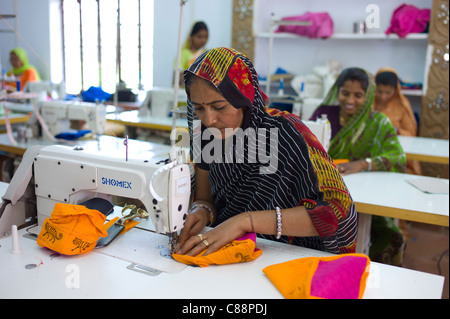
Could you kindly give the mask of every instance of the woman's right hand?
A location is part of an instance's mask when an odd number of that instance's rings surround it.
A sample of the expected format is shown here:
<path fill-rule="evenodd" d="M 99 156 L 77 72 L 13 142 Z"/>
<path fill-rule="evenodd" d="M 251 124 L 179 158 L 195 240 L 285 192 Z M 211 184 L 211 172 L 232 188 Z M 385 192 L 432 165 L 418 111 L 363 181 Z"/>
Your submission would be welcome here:
<path fill-rule="evenodd" d="M 199 207 L 193 212 L 187 215 L 183 229 L 181 230 L 175 250 L 176 252 L 180 249 L 190 237 L 198 235 L 205 227 L 210 221 L 209 216 L 209 212 L 205 208 Z"/>

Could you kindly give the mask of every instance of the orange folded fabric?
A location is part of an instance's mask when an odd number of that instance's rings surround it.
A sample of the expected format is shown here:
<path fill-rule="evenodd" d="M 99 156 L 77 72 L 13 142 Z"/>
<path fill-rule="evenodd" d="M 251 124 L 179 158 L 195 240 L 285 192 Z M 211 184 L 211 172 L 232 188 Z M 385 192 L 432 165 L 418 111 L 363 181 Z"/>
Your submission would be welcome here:
<path fill-rule="evenodd" d="M 263 269 L 263 271 L 274 285 L 282 294 L 286 299 L 361 299 L 364 293 L 370 265 L 370 260 L 366 255 L 360 254 L 344 254 L 340 255 L 327 257 L 307 257 L 269 266 Z"/>
<path fill-rule="evenodd" d="M 179 262 L 190 265 L 194 265 L 202 267 L 206 267 L 213 264 L 219 265 L 245 262 L 257 259 L 262 254 L 262 250 L 258 249 L 255 242 L 256 238 L 255 233 L 250 233 L 226 245 L 219 250 L 206 256 L 202 256 L 206 251 L 206 249 L 197 256 L 191 256 L 175 254 L 172 254 L 172 257 Z"/>
<path fill-rule="evenodd" d="M 101 237 L 107 236 L 107 232 L 103 228 L 103 226 L 106 216 L 97 210 L 89 209 L 82 205 L 78 205 L 58 203 L 54 207 L 51 217 L 45 219 L 40 233 L 37 239 L 37 244 L 42 247 L 46 247 L 52 250 L 65 255 L 73 255 L 82 254 L 90 251 L 95 248 L 97 240 Z"/>

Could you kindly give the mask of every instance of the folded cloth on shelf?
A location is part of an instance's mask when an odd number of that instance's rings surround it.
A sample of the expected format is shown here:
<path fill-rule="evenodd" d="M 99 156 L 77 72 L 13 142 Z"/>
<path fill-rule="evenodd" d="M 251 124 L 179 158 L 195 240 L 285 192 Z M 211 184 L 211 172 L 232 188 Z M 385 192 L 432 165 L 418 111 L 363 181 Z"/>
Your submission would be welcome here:
<path fill-rule="evenodd" d="M 315 13 L 311 12 L 307 12 L 303 15 L 295 16 L 284 17 L 280 20 L 285 21 L 290 21 L 309 22 L 311 25 L 280 25 L 275 32 L 285 32 L 297 34 L 302 36 L 306 36 L 309 38 L 328 38 L 332 36 L 334 32 L 334 24 L 332 19 L 330 15 L 326 12 Z"/>
<path fill-rule="evenodd" d="M 365 291 L 366 283 L 369 272 L 370 259 L 366 255 L 360 254 L 345 254 L 336 256 L 322 257 L 307 257 L 269 266 L 262 270 L 285 298 L 290 299 L 360 299 Z"/>
<path fill-rule="evenodd" d="M 73 255 L 82 254 L 90 251 L 95 248 L 98 238 L 107 236 L 107 232 L 102 228 L 106 218 L 104 214 L 97 210 L 90 209 L 82 205 L 77 205 L 60 203 L 56 203 L 50 217 L 45 219 L 40 233 L 37 239 L 37 244 L 42 247 L 45 247 L 65 255 Z"/>
<path fill-rule="evenodd" d="M 256 237 L 255 233 L 247 233 L 246 235 L 226 245 L 219 250 L 206 256 L 203 256 L 206 251 L 206 249 L 197 256 L 192 256 L 173 254 L 172 257 L 179 262 L 190 265 L 194 265 L 202 267 L 206 267 L 212 264 L 220 265 L 245 262 L 255 260 L 262 254 L 262 250 L 256 247 Z"/>
<path fill-rule="evenodd" d="M 421 33 L 427 30 L 428 25 L 430 20 L 431 9 L 420 9 L 412 5 L 402 4 L 393 13 L 390 24 L 389 28 L 384 32 L 388 35 L 391 33 L 395 33 L 401 38 L 405 38 L 408 34 L 413 33 Z"/>

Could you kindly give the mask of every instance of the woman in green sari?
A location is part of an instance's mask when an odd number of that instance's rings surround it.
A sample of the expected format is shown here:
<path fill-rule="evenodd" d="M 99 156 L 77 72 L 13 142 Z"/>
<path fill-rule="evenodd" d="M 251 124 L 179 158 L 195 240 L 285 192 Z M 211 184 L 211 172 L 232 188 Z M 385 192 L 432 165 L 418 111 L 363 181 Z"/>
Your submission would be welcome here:
<path fill-rule="evenodd" d="M 406 157 L 399 141 L 394 127 L 388 118 L 383 113 L 371 111 L 374 98 L 375 86 L 372 75 L 360 68 L 349 68 L 342 71 L 322 105 L 318 107 L 310 120 L 315 120 L 325 114 L 330 122 L 332 131 L 332 136 L 328 153 L 336 161 L 338 170 L 343 175 L 365 171 L 381 171 L 406 172 Z M 390 264 L 401 265 L 404 247 L 404 240 L 400 230 L 396 227 L 391 218 L 373 216 L 372 222 L 370 256 L 372 260 Z"/>

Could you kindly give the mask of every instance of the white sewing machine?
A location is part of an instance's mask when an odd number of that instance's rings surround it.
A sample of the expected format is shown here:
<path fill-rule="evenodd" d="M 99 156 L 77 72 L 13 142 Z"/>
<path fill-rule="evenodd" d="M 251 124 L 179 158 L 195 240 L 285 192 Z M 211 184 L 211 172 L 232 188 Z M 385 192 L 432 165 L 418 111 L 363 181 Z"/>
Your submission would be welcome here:
<path fill-rule="evenodd" d="M 145 100 L 143 101 L 142 106 L 139 111 L 139 116 L 150 116 L 154 118 L 167 118 L 169 114 L 172 109 L 174 101 L 174 88 L 155 88 L 149 91 L 148 90 Z M 178 106 L 187 105 L 187 95 L 184 89 L 178 89 Z"/>
<path fill-rule="evenodd" d="M 303 121 L 303 122 L 311 131 L 317 138 L 327 152 L 329 147 L 331 138 L 331 127 L 330 123 L 327 118 L 325 114 L 322 118 L 319 118 L 315 121 Z"/>
<path fill-rule="evenodd" d="M 99 104 L 87 102 L 73 101 L 47 101 L 39 103 L 40 112 L 45 122 L 49 129 L 50 133 L 54 136 L 60 133 L 65 132 L 73 131 L 70 127 L 70 120 L 81 120 L 86 121 L 90 130 L 96 135 L 103 134 L 105 130 L 106 120 L 106 108 L 104 104 L 100 103 Z"/>
<path fill-rule="evenodd" d="M 45 147 L 37 146 L 28 149 L 3 198 L 3 203 L 0 209 L 0 238 L 5 233 L 10 231 L 12 225 L 23 225 L 27 217 L 37 214 L 38 224 L 42 225 L 45 219 L 50 217 L 55 204 L 59 202 L 77 204 L 102 194 L 112 195 L 139 200 L 149 214 L 158 233 L 168 233 L 172 249 L 177 236 L 177 232 L 182 229 L 188 208 L 190 196 L 190 171 L 188 165 L 182 163 L 184 156 L 181 151 L 170 155 L 170 162 L 160 158 L 152 158 L 147 160 L 130 158 L 126 160 L 115 155 L 89 151 L 76 147 L 54 145 Z M 29 204 L 35 201 L 35 212 L 26 211 L 34 208 Z"/>

